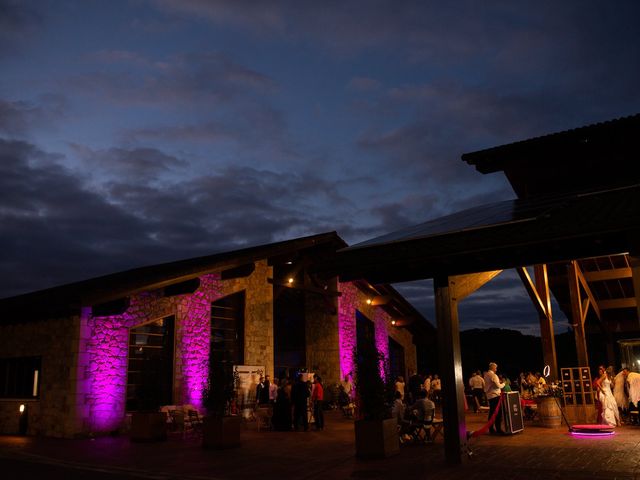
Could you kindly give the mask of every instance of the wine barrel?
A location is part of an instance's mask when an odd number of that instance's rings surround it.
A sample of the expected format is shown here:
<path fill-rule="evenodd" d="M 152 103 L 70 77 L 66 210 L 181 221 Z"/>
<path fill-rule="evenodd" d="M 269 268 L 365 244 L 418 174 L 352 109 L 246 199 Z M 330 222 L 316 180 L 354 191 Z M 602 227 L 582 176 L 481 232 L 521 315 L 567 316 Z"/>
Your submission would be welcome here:
<path fill-rule="evenodd" d="M 558 401 L 552 397 L 539 397 L 536 399 L 538 405 L 537 410 L 538 416 L 540 420 L 541 426 L 548 428 L 556 428 L 561 426 L 562 419 Z"/>

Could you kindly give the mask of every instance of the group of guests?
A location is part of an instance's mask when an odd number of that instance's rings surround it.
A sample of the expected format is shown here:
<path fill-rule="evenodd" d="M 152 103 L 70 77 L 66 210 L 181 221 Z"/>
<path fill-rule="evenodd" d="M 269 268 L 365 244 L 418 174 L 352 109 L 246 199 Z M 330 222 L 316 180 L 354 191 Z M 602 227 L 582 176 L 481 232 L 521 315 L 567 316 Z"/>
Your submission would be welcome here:
<path fill-rule="evenodd" d="M 622 415 L 629 414 L 629 423 L 634 424 L 638 424 L 638 410 L 640 406 L 640 374 L 624 368 L 616 375 L 612 366 L 605 367 L 601 364 L 598 368 L 598 374 L 593 380 L 592 384 L 595 392 L 598 410 L 598 423 L 605 424 L 611 426 L 618 426 L 622 424 Z"/>
<path fill-rule="evenodd" d="M 268 375 L 261 377 L 256 389 L 256 397 L 258 404 L 272 404 L 273 408 L 272 423 L 273 429 L 281 431 L 300 430 L 309 431 L 308 407 L 310 402 L 312 407 L 316 430 L 324 430 L 324 389 L 320 375 L 313 375 L 313 382 L 303 380 L 303 374 L 297 374 L 294 382 L 289 378 L 281 378 L 279 382 L 275 380 L 271 383 Z"/>
<path fill-rule="evenodd" d="M 413 430 L 413 426 L 417 423 L 424 422 L 428 415 L 432 417 L 435 410 L 435 404 L 431 399 L 427 398 L 427 394 L 426 390 L 420 390 L 418 397 L 412 404 L 406 404 L 403 400 L 403 396 L 400 391 L 396 390 L 394 394 L 394 402 L 392 406 L 392 415 L 396 420 L 399 427 L 399 432 L 401 441 L 407 439 Z"/>
<path fill-rule="evenodd" d="M 431 375 L 421 375 L 410 370 L 408 383 L 405 384 L 404 377 L 400 376 L 396 377 L 395 386 L 395 392 L 400 393 L 400 399 L 411 404 L 422 398 L 422 393 L 425 392 L 425 397 L 435 403 L 440 403 L 442 399 L 442 387 L 441 380 L 437 374 Z"/>

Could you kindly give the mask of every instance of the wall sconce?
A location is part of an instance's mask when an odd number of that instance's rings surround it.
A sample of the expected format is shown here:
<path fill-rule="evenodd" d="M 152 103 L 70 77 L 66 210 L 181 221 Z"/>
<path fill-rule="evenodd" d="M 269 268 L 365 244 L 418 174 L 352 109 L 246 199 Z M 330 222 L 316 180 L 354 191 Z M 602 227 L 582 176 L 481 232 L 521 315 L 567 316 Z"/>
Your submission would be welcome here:
<path fill-rule="evenodd" d="M 23 436 L 27 434 L 28 424 L 28 407 L 24 404 L 20 404 L 19 409 L 19 416 L 18 431 L 19 435 L 23 435 Z"/>
<path fill-rule="evenodd" d="M 294 278 L 290 277 L 289 279 L 288 277 L 288 283 L 291 284 L 294 282 Z"/>
<path fill-rule="evenodd" d="M 372 300 L 368 298 L 366 301 L 366 302 L 369 306 L 370 304 L 371 306 Z"/>
<path fill-rule="evenodd" d="M 391 322 L 391 323 L 394 327 L 396 325 L 396 321 L 394 318 Z"/>

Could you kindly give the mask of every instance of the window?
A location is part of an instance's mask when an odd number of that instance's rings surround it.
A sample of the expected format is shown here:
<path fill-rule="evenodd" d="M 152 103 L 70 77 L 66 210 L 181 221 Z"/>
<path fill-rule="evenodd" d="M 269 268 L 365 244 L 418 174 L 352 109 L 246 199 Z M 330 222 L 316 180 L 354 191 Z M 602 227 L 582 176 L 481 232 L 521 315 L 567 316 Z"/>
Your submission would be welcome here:
<path fill-rule="evenodd" d="M 171 316 L 141 325 L 130 329 L 129 344 L 129 356 L 127 390 L 127 411 L 134 411 L 152 409 L 157 405 L 172 404 L 173 374 L 174 324 L 174 317 Z"/>
<path fill-rule="evenodd" d="M 243 291 L 238 293 L 227 296 L 218 300 L 211 305 L 211 356 L 214 361 L 223 361 L 230 362 L 236 365 L 242 365 L 244 362 L 244 322 L 245 292 Z"/>
<path fill-rule="evenodd" d="M 39 394 L 41 363 L 41 357 L 20 357 L 16 358 L 8 358 L 0 359 L 0 398 L 38 398 Z"/>
<path fill-rule="evenodd" d="M 394 379 L 398 376 L 402 376 L 406 381 L 405 365 L 405 361 L 404 348 L 397 342 L 390 337 L 389 338 L 389 366 L 391 375 Z"/>

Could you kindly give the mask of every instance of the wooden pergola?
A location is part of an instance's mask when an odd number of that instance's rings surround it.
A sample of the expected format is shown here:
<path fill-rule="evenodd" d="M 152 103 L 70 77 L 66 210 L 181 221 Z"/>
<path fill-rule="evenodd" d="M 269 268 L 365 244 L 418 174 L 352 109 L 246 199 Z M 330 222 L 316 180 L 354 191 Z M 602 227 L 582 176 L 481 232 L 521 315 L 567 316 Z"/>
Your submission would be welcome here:
<path fill-rule="evenodd" d="M 433 278 L 434 282 L 440 370 L 443 381 L 445 440 L 445 453 L 448 464 L 460 463 L 465 456 L 467 437 L 464 413 L 464 392 L 459 335 L 458 303 L 506 268 L 517 269 L 539 314 L 545 361 L 557 376 L 549 286 L 562 304 L 567 305 L 575 335 L 579 365 L 588 365 L 585 324 L 589 315 L 595 315 L 605 325 L 607 310 L 620 312 L 623 308 L 630 332 L 637 334 L 640 285 L 640 171 L 635 164 L 638 149 L 635 139 L 640 136 L 640 115 L 464 155 L 463 159 L 484 173 L 504 171 L 518 195 L 518 199 L 477 207 L 386 235 L 339 251 L 334 264 L 326 267 L 338 269 L 342 281 L 366 278 L 371 282 L 390 283 Z M 595 282 L 624 282 L 624 297 L 605 298 L 606 288 L 596 293 Z M 534 266 L 534 279 L 530 277 L 526 266 Z M 623 267 L 620 258 L 628 262 Z"/>

